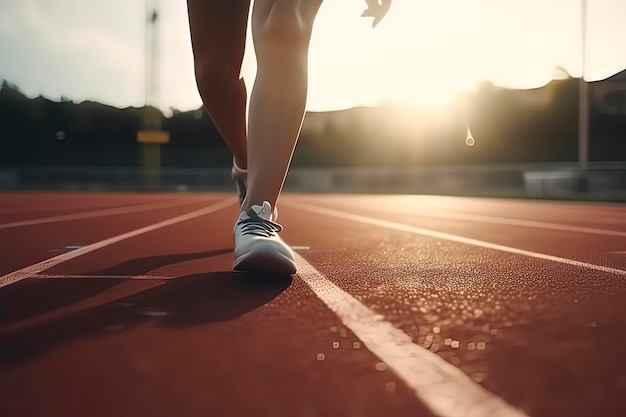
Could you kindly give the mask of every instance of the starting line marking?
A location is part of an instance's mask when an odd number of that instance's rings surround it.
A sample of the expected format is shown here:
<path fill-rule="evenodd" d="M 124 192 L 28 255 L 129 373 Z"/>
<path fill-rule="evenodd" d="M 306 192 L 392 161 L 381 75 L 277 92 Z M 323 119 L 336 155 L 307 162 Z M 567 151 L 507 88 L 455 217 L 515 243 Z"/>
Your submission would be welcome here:
<path fill-rule="evenodd" d="M 476 246 L 508 253 L 530 257 L 569 265 L 618 275 L 626 276 L 626 270 L 617 269 L 555 256 L 512 247 L 464 237 L 417 227 L 349 213 L 307 204 L 288 202 L 282 204 L 307 211 L 348 220 L 411 233 Z"/>
<path fill-rule="evenodd" d="M 5 275 L 0 277 L 0 288 L 30 277 L 46 270 L 61 263 L 118 242 L 149 232 L 214 212 L 229 206 L 235 202 L 234 198 L 227 199 L 198 210 L 141 228 L 88 245 L 72 251 L 61 254 Z"/>
<path fill-rule="evenodd" d="M 410 336 L 391 324 L 334 284 L 296 253 L 296 260 L 298 267 L 297 276 L 303 280 L 314 292 L 366 346 L 371 352 L 387 364 L 414 392 L 417 397 L 439 417 L 485 417 L 489 416 L 510 417 L 522 417 L 526 415 L 474 382 L 460 370 L 435 354 L 413 343 Z"/>

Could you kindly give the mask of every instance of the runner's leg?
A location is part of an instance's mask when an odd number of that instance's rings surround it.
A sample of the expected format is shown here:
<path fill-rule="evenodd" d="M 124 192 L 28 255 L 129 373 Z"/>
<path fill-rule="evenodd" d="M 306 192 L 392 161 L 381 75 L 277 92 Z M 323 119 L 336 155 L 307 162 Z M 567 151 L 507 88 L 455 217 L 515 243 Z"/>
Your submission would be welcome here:
<path fill-rule="evenodd" d="M 247 166 L 246 111 L 247 94 L 245 84 L 240 77 L 241 65 L 244 53 L 250 0 L 187 0 L 188 13 L 194 59 L 195 71 L 198 89 L 204 104 L 223 139 L 234 155 L 237 165 L 244 170 Z"/>
<path fill-rule="evenodd" d="M 248 132 L 248 191 L 242 207 L 244 210 L 254 205 L 260 205 L 266 200 L 274 207 L 281 191 L 303 120 L 306 105 L 307 87 L 308 48 L 314 20 L 323 0 L 255 0 L 252 18 L 252 28 L 258 67 L 256 80 L 252 92 L 250 106 Z"/>

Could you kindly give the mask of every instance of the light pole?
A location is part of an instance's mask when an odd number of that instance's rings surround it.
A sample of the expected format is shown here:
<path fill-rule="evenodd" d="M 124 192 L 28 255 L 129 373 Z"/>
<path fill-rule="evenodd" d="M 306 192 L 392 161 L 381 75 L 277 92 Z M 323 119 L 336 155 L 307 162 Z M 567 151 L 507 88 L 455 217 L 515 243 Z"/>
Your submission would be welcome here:
<path fill-rule="evenodd" d="M 145 43 L 145 105 L 157 107 L 159 98 L 159 89 L 160 85 L 159 78 L 159 24 L 160 18 L 159 13 L 158 0 L 146 0 L 145 8 L 146 12 Z"/>
<path fill-rule="evenodd" d="M 162 123 L 162 113 L 157 109 L 159 98 L 159 28 L 158 0 L 146 0 L 145 57 L 145 103 L 143 119 L 143 129 L 137 133 L 137 141 L 142 143 L 143 164 L 145 185 L 153 190 L 159 187 L 161 162 L 161 145 L 169 142 L 169 134 L 161 129 Z"/>
<path fill-rule="evenodd" d="M 589 151 L 589 97 L 588 84 L 585 79 L 586 65 L 586 43 L 587 21 L 587 0 L 582 0 L 581 8 L 582 40 L 582 65 L 581 76 L 579 82 L 579 122 L 578 155 L 579 168 L 582 174 L 586 177 L 585 173 L 588 167 Z"/>

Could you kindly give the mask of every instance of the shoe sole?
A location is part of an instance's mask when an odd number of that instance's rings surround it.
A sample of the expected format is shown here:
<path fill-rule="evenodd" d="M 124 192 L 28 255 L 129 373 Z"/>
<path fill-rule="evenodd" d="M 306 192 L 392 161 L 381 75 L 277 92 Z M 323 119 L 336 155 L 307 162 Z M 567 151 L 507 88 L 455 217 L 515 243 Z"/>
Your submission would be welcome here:
<path fill-rule="evenodd" d="M 233 270 L 237 271 L 248 272 L 286 274 L 294 274 L 296 271 L 296 266 L 294 260 L 287 256 L 277 251 L 272 246 L 254 248 L 255 250 L 241 255 L 235 260 Z"/>

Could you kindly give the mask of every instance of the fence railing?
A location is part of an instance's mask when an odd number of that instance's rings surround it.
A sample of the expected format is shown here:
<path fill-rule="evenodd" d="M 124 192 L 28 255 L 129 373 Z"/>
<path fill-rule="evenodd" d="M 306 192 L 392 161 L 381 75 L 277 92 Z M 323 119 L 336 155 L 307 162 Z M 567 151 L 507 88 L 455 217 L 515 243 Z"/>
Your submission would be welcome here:
<path fill-rule="evenodd" d="M 419 167 L 408 168 L 295 168 L 289 173 L 285 186 L 286 191 L 303 192 L 392 193 L 440 194 L 449 195 L 512 196 L 546 198 L 588 198 L 626 201 L 626 162 L 609 163 L 590 163 L 586 172 L 579 171 L 577 163 L 511 164 Z M 136 167 L 122 168 L 31 167 L 27 168 L 0 168 L 0 190 L 78 190 L 177 191 L 225 191 L 233 189 L 229 169 L 187 169 L 163 168 L 156 176 Z"/>

